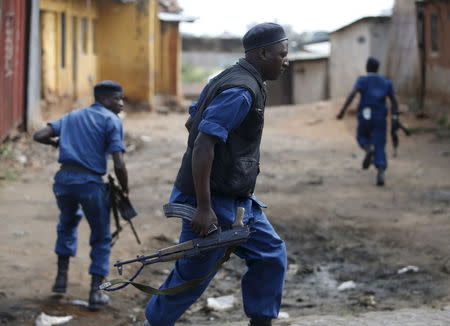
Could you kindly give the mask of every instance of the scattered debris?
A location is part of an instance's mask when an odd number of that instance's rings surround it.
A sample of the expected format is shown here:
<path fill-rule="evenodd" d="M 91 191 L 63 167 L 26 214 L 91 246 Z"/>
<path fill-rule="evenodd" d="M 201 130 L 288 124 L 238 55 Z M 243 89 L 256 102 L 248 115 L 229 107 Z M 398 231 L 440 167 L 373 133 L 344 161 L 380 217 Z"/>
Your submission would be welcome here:
<path fill-rule="evenodd" d="M 35 326 L 47 326 L 58 325 L 66 323 L 73 319 L 73 317 L 69 315 L 70 316 L 57 317 L 59 316 L 52 316 L 48 315 L 43 312 L 41 312 L 41 313 L 37 318 L 35 322 Z"/>
<path fill-rule="evenodd" d="M 348 290 L 353 289 L 356 287 L 356 283 L 353 281 L 348 281 L 341 283 L 337 288 L 338 291 L 344 291 Z"/>
<path fill-rule="evenodd" d="M 296 275 L 299 271 L 299 265 L 297 264 L 289 264 L 288 267 L 287 273 L 286 271 L 287 276 L 291 276 Z"/>
<path fill-rule="evenodd" d="M 236 301 L 234 296 L 232 295 L 227 295 L 229 296 L 224 296 L 213 298 L 208 298 L 207 301 L 207 307 L 209 310 L 218 311 L 225 311 L 230 309 L 234 307 L 235 301 Z"/>
<path fill-rule="evenodd" d="M 76 299 L 69 301 L 69 304 L 76 305 L 74 306 L 88 307 L 89 305 L 87 301 Z"/>
<path fill-rule="evenodd" d="M 152 138 L 151 137 L 146 135 L 142 135 L 141 137 L 140 135 L 140 139 L 144 142 L 151 142 L 152 140 Z"/>
<path fill-rule="evenodd" d="M 17 153 L 15 158 L 17 162 L 18 162 L 23 165 L 24 165 L 28 162 L 28 158 L 24 155 L 20 153 Z"/>
<path fill-rule="evenodd" d="M 374 295 L 365 295 L 358 298 L 358 304 L 362 306 L 368 307 L 372 307 L 376 306 L 377 303 Z"/>
<path fill-rule="evenodd" d="M 287 319 L 291 316 L 286 312 L 279 312 L 278 318 L 281 319 Z"/>
<path fill-rule="evenodd" d="M 398 270 L 397 273 L 398 274 L 411 273 L 420 271 L 418 270 L 420 269 L 416 266 L 411 265 L 407 266 Z"/>

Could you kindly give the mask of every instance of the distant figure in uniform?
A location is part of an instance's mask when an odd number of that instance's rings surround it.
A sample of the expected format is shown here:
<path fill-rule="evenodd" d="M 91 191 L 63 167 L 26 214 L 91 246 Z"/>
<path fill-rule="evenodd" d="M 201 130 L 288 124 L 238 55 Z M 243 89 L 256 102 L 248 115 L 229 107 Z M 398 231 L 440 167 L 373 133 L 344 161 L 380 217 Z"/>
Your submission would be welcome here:
<path fill-rule="evenodd" d="M 270 326 L 272 318 L 277 318 L 279 312 L 287 262 L 285 245 L 275 231 L 262 210 L 265 205 L 256 199 L 253 193 L 257 176 L 259 172 L 260 146 L 264 120 L 264 111 L 266 99 L 265 80 L 276 80 L 283 70 L 288 67 L 288 44 L 286 35 L 280 24 L 264 23 L 255 26 L 248 31 L 243 38 L 245 57 L 210 81 L 203 90 L 197 102 L 193 103 L 189 110 L 190 118 L 186 125 L 189 131 L 188 144 L 169 201 L 188 204 L 197 208 L 191 223 L 183 221 L 180 242 L 206 235 L 209 226 L 217 224 L 224 228 L 232 227 L 238 207 L 245 207 L 244 223 L 248 223 L 252 232 L 248 241 L 235 249 L 233 253 L 245 260 L 248 268 L 241 281 L 244 309 L 251 326 Z M 201 296 L 213 277 L 213 275 L 196 286 L 178 294 L 165 296 L 153 295 L 146 308 L 147 326 L 173 326 L 182 314 Z M 179 259 L 161 288 L 169 288 L 193 279 L 202 278 L 208 275 L 225 253 L 225 248 L 220 248 L 200 257 Z"/>
<path fill-rule="evenodd" d="M 107 160 L 108 154 L 112 155 L 115 173 L 123 191 L 128 194 L 128 178 L 123 156 L 124 148 L 122 123 L 117 114 L 123 110 L 123 91 L 121 85 L 112 81 L 102 81 L 95 85 L 94 90 L 95 103 L 88 107 L 76 110 L 64 115 L 58 120 L 51 122 L 45 127 L 34 134 L 34 140 L 44 144 L 59 147 L 59 156 L 60 170 L 55 174 L 53 189 L 60 212 L 55 251 L 58 257 L 58 269 L 56 279 L 52 291 L 58 293 L 65 293 L 67 285 L 69 258 L 76 255 L 77 245 L 77 228 L 82 216 L 80 206 L 90 226 L 91 263 L 89 271 L 92 277 L 89 299 L 89 308 L 97 311 L 109 302 L 109 297 L 99 290 L 99 286 L 109 271 L 109 261 L 111 246 L 110 219 L 110 206 L 106 186 L 101 176 L 107 172 Z"/>
<path fill-rule="evenodd" d="M 357 117 L 358 121 L 357 132 L 357 141 L 366 154 L 361 165 L 363 169 L 368 169 L 373 162 L 378 171 L 376 181 L 377 186 L 383 186 L 385 182 L 384 172 L 387 167 L 387 162 L 385 150 L 386 140 L 387 124 L 386 119 L 388 112 L 386 104 L 386 98 L 389 98 L 391 105 L 391 112 L 392 126 L 398 124 L 398 106 L 393 85 L 390 80 L 378 74 L 379 61 L 373 57 L 369 57 L 366 64 L 367 75 L 358 78 L 353 89 L 337 117 L 337 119 L 342 119 L 347 109 L 353 100 L 356 94 L 360 92 L 360 101 L 358 107 Z"/>

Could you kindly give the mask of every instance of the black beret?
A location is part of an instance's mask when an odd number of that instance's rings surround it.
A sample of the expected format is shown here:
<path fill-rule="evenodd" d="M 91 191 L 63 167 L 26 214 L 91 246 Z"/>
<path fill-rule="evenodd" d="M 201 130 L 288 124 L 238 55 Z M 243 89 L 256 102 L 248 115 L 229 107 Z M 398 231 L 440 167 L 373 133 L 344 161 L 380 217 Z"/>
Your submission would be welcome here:
<path fill-rule="evenodd" d="M 273 23 L 261 23 L 251 28 L 244 36 L 242 40 L 245 52 L 258 48 L 274 44 L 288 39 L 284 30 L 279 24 Z"/>
<path fill-rule="evenodd" d="M 97 83 L 94 87 L 94 93 L 96 93 L 103 92 L 101 93 L 108 92 L 123 92 L 123 90 L 122 86 L 118 83 L 114 81 L 109 80 L 105 80 Z"/>

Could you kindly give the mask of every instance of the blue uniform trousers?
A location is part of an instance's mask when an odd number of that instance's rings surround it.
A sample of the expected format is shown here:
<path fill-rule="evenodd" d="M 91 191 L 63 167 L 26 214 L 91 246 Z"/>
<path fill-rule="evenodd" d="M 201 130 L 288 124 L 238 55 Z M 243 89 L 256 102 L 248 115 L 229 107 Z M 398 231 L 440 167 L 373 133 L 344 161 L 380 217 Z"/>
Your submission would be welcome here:
<path fill-rule="evenodd" d="M 246 315 L 250 317 L 261 316 L 277 318 L 280 307 L 287 263 L 287 258 L 285 244 L 276 233 L 259 206 L 255 202 L 252 206 L 250 226 L 252 232 L 249 240 L 235 249 L 234 254 L 245 260 L 248 268 L 242 279 L 241 284 L 244 308 Z M 178 318 L 201 296 L 213 277 L 212 276 L 200 284 L 184 292 L 169 296 L 154 295 L 148 303 L 145 314 L 151 326 L 173 326 Z M 226 249 L 217 249 L 200 257 L 186 258 L 177 260 L 174 268 L 160 288 L 166 288 L 175 286 L 192 279 L 203 277 L 209 273 L 224 254 Z M 180 243 L 198 237 L 191 228 L 189 222 L 183 221 Z M 220 215 L 217 211 L 219 223 L 226 218 Z"/>
<path fill-rule="evenodd" d="M 357 141 L 362 148 L 369 144 L 374 146 L 374 160 L 373 162 L 376 167 L 387 168 L 387 162 L 385 150 L 387 125 L 385 116 L 375 116 L 368 120 L 364 119 L 361 115 L 358 116 L 357 137 Z"/>
<path fill-rule="evenodd" d="M 53 190 L 60 210 L 59 223 L 57 226 L 57 237 L 55 249 L 56 255 L 75 256 L 77 248 L 77 228 L 82 216 L 78 207 L 81 206 L 91 229 L 90 239 L 91 253 L 90 251 L 91 264 L 88 273 L 104 276 L 108 275 L 109 269 L 109 258 L 111 249 L 110 216 L 109 203 L 106 192 L 106 185 L 92 182 L 81 184 L 64 184 L 54 183 Z"/>

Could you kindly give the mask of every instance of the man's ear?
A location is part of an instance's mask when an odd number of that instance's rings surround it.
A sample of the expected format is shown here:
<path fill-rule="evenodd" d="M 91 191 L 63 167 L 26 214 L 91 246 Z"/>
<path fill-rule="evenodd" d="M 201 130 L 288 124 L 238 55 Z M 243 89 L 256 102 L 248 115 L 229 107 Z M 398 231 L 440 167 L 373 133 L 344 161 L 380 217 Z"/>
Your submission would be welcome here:
<path fill-rule="evenodd" d="M 267 52 L 265 47 L 262 47 L 258 49 L 258 57 L 261 61 L 265 61 L 267 56 Z"/>

